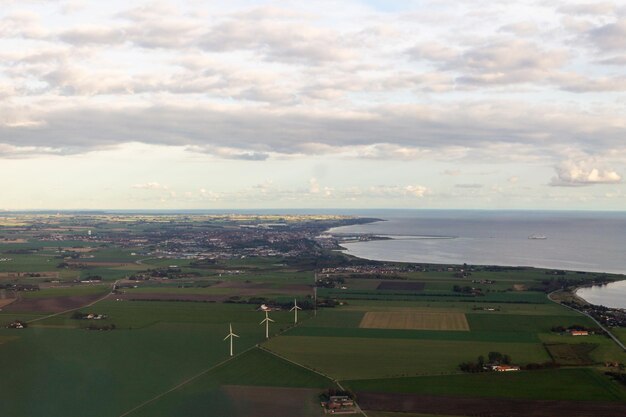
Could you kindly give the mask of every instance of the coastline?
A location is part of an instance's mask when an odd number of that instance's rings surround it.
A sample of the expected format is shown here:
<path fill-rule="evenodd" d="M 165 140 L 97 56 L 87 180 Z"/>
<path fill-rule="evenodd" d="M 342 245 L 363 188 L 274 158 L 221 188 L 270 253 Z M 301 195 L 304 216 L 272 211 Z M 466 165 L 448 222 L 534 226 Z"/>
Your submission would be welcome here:
<path fill-rule="evenodd" d="M 337 241 L 337 250 L 344 254 L 355 258 L 377 262 L 389 262 L 409 264 L 419 263 L 423 264 L 444 266 L 445 265 L 463 265 L 459 262 L 450 262 L 414 261 L 391 259 L 384 257 L 370 257 L 359 254 L 352 253 L 350 248 L 341 244 L 352 244 L 379 241 L 415 240 L 428 239 L 443 240 L 457 238 L 453 236 L 415 235 L 379 234 L 356 232 L 351 233 L 339 231 L 335 230 L 344 226 L 329 228 L 324 233 L 328 234 L 335 238 L 344 236 L 355 237 L 353 240 Z M 575 273 L 580 272 L 596 274 L 610 274 L 616 279 L 607 283 L 595 284 L 591 283 L 577 286 L 572 289 L 567 290 L 571 295 L 581 300 L 590 305 L 599 306 L 615 309 L 626 309 L 623 307 L 609 307 L 602 304 L 595 304 L 577 294 L 580 289 L 588 288 L 599 287 L 622 281 L 626 281 L 626 273 L 616 271 L 576 269 L 572 268 L 558 268 L 542 265 L 520 265 L 504 263 L 470 263 L 473 265 L 484 267 L 502 267 L 539 269 L 557 271 L 563 271 Z M 387 219 L 373 219 L 370 223 L 374 223 L 388 221 Z M 361 235 L 364 239 L 358 239 Z"/>

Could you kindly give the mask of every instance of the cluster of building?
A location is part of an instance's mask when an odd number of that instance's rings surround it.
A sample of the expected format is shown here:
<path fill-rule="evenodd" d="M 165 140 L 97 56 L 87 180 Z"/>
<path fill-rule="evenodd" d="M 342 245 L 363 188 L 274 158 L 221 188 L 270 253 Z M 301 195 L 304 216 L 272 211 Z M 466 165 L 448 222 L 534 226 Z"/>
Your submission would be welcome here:
<path fill-rule="evenodd" d="M 488 369 L 492 371 L 499 372 L 504 372 L 519 371 L 521 367 L 514 365 L 506 365 L 492 364 L 490 365 L 485 365 L 485 369 Z"/>
<path fill-rule="evenodd" d="M 582 305 L 564 302 L 564 304 L 568 305 L 591 316 L 604 326 L 611 327 L 626 327 L 626 309 L 610 308 L 602 306 L 589 304 Z"/>
<path fill-rule="evenodd" d="M 19 320 L 15 320 L 7 326 L 7 328 L 16 329 L 23 329 L 27 327 L 27 324 L 24 322 Z"/>
<path fill-rule="evenodd" d="M 322 406 L 327 413 L 336 414 L 349 414 L 357 412 L 356 405 L 353 399 L 348 396 L 336 395 L 331 395 L 327 401 L 322 402 Z"/>

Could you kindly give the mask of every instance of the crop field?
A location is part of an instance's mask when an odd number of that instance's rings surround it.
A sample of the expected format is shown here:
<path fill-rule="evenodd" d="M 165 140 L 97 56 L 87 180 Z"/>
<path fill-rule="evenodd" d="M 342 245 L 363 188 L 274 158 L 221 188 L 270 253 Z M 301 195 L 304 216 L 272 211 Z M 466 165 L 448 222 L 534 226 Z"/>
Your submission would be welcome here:
<path fill-rule="evenodd" d="M 592 351 L 596 349 L 598 345 L 587 343 L 578 343 L 574 344 L 568 343 L 562 343 L 560 344 L 545 344 L 546 349 L 554 361 L 562 365 L 572 365 L 577 366 L 586 365 L 590 365 L 594 363 L 594 361 L 590 355 Z"/>
<path fill-rule="evenodd" d="M 210 370 L 184 386 L 160 398 L 156 401 L 129 414 L 133 417 L 156 417 L 177 415 L 181 412 L 187 417 L 214 416 L 218 417 L 225 416 L 247 417 L 254 407 L 259 416 L 291 416 L 295 415 L 310 416 L 318 416 L 321 410 L 317 398 L 321 390 L 334 386 L 333 382 L 319 375 L 256 348 L 246 352 L 233 360 Z M 317 406 L 300 409 L 301 414 L 294 408 L 296 399 L 302 403 Z M 287 401 L 284 408 L 278 407 L 283 401 Z M 263 394 L 265 399 L 259 397 Z"/>
<path fill-rule="evenodd" d="M 469 326 L 464 314 L 460 313 L 434 313 L 405 311 L 407 312 L 366 312 L 359 326 L 362 328 L 387 329 L 402 329 L 425 330 L 452 330 L 469 331 Z"/>
<path fill-rule="evenodd" d="M 508 343 L 540 343 L 539 337 L 535 334 L 522 332 L 491 332 L 483 331 L 479 332 L 463 331 L 423 330 L 418 331 L 412 330 L 378 329 L 349 328 L 331 327 L 332 326 L 323 327 L 300 326 L 286 331 L 285 336 L 300 336 L 358 338 L 396 339 L 466 341 Z"/>
<path fill-rule="evenodd" d="M 12 298 L 0 298 L 0 311 L 5 307 L 14 302 L 16 300 Z"/>
<path fill-rule="evenodd" d="M 609 416 L 610 407 L 626 407 L 626 389 L 602 373 L 605 362 L 626 362 L 625 355 L 612 340 L 600 334 L 578 338 L 552 331 L 553 326 L 596 326 L 589 318 L 546 299 L 546 285 L 595 278 L 595 274 L 550 272 L 545 270 L 472 267 L 470 276 L 460 276 L 458 266 L 382 264 L 346 256 L 301 239 L 315 227 L 274 230 L 255 226 L 259 216 L 246 216 L 243 224 L 229 217 L 125 216 L 51 216 L 38 217 L 33 226 L 0 230 L 0 266 L 0 414 L 12 417 L 78 417 L 95 415 L 105 417 L 226 417 L 320 417 L 319 394 L 338 383 L 356 392 L 371 417 L 431 417 L 438 412 L 457 417 L 467 413 L 500 417 L 507 408 L 524 417 L 533 406 L 540 417 Z M 462 373 L 459 364 L 489 356 L 490 351 L 508 355 L 515 366 L 557 360 L 563 368 L 508 373 Z M 315 280 L 325 269 L 332 280 L 317 283 L 318 308 L 312 309 Z M 234 339 L 234 357 L 229 357 L 227 335 L 229 322 L 239 338 Z M 260 304 L 270 305 L 269 340 L 266 336 Z M 298 312 L 298 325 L 289 309 L 295 297 L 303 310 Z M 15 320 L 27 321 L 28 328 L 20 330 L 5 327 Z M 85 313 L 105 315 L 102 319 L 88 320 Z M 101 283 L 80 283 L 87 278 L 101 279 Z M 618 336 L 626 339 L 625 330 L 613 329 Z M 283 255 L 268 256 L 270 249 Z M 17 301 L 7 305 L 15 293 Z"/>
<path fill-rule="evenodd" d="M 495 398 L 441 396 L 434 396 L 414 394 L 390 393 L 358 392 L 359 404 L 370 415 L 371 410 L 390 410 L 400 412 L 400 414 L 418 412 L 450 414 L 470 413 L 471 416 L 507 417 L 590 417 L 613 417 L 626 414 L 626 404 L 606 401 L 547 400 Z"/>
<path fill-rule="evenodd" d="M 611 330 L 615 335 L 616 337 L 622 341 L 622 343 L 626 344 L 626 328 L 617 328 Z"/>
<path fill-rule="evenodd" d="M 91 415 L 96 408 L 102 416 L 115 416 L 195 375 L 228 357 L 228 344 L 222 340 L 228 330 L 226 322 L 233 322 L 233 330 L 242 337 L 235 340 L 235 351 L 240 353 L 264 339 L 263 328 L 258 323 L 261 315 L 247 306 L 229 305 L 179 305 L 191 303 L 126 303 L 104 302 L 93 307 L 99 313 L 108 313 L 110 318 L 102 322 L 115 322 L 119 330 L 102 332 L 56 327 L 85 321 L 56 317 L 39 322 L 37 326 L 19 331 L 0 328 L 0 338 L 4 341 L 0 358 L 0 369 L 12 369 L 15 358 L 28 357 L 10 379 L 0 378 L 3 410 L 10 416 L 44 415 L 49 416 L 69 416 L 67 410 L 74 410 L 76 416 Z M 283 377 L 286 385 L 327 386 L 326 380 L 316 375 L 281 360 L 279 366 L 273 364 L 267 372 L 256 363 L 271 365 L 266 353 L 260 353 L 264 360 L 259 360 L 258 355 L 250 357 L 255 366 L 244 363 L 235 373 L 233 379 L 223 378 L 233 384 L 273 383 L 282 364 L 289 370 Z M 271 331 L 275 331 L 286 322 L 276 313 L 276 326 Z"/>
<path fill-rule="evenodd" d="M 527 343 L 523 344 L 513 343 L 396 339 L 340 337 L 282 336 L 271 339 L 263 345 L 268 349 L 297 362 L 321 371 L 338 379 L 377 378 L 399 376 L 454 373 L 458 371 L 458 364 L 464 361 L 474 360 L 480 355 L 485 355 L 490 351 L 506 352 L 518 363 L 543 362 L 550 358 L 541 344 Z"/>
<path fill-rule="evenodd" d="M 626 401 L 626 391 L 614 382 L 604 378 L 600 372 L 586 368 L 576 368 L 574 369 L 542 370 L 523 372 L 465 374 L 441 376 L 422 376 L 416 377 L 343 381 L 345 385 L 356 391 L 411 393 L 427 395 L 450 395 L 468 397 L 545 399 L 561 400 L 616 401 Z"/>
<path fill-rule="evenodd" d="M 512 315 L 533 316 L 564 316 L 585 318 L 582 315 L 555 303 L 549 302 L 545 299 L 543 303 L 534 304 L 520 303 L 490 303 L 440 300 L 436 301 L 427 301 L 423 300 L 409 301 L 369 300 L 350 300 L 348 304 L 340 309 L 343 311 L 390 311 L 411 309 L 420 310 L 425 309 L 432 310 L 468 313 L 490 315 L 508 314 Z M 489 311 L 481 310 L 484 308 L 492 308 L 497 311 Z"/>
<path fill-rule="evenodd" d="M 382 281 L 377 287 L 378 290 L 392 290 L 411 291 L 418 292 L 423 291 L 426 285 L 424 282 L 406 281 Z"/>
<path fill-rule="evenodd" d="M 582 315 L 570 316 L 572 315 L 564 316 L 553 315 L 547 316 L 533 316 L 502 314 L 466 314 L 471 330 L 480 330 L 530 332 L 536 333 L 545 332 L 550 332 L 551 328 L 555 326 L 562 326 L 566 327 L 574 325 L 580 325 L 588 327 L 596 327 L 595 323 L 588 318 Z"/>

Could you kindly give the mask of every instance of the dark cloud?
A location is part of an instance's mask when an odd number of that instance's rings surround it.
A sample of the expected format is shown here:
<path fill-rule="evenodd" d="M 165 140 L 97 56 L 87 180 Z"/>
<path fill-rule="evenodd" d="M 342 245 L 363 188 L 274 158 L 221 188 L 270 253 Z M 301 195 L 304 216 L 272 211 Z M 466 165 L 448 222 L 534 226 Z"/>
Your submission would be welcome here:
<path fill-rule="evenodd" d="M 524 153 L 514 151 L 516 146 L 526 146 L 533 150 L 529 157 L 551 153 L 559 147 L 589 147 L 592 143 L 597 152 L 614 148 L 623 143 L 623 130 L 609 120 L 577 114 L 547 112 L 543 109 L 517 108 L 513 112 L 510 104 L 503 107 L 467 104 L 453 108 L 429 108 L 421 106 L 397 106 L 379 107 L 360 112 L 318 112 L 313 114 L 303 109 L 282 110 L 233 106 L 164 106 L 107 108 L 81 107 L 41 111 L 31 115 L 32 123 L 6 123 L 0 126 L 0 142 L 14 146 L 44 147 L 67 153 L 83 152 L 129 142 L 176 146 L 190 146 L 192 150 L 211 153 L 226 158 L 262 160 L 272 153 L 287 154 L 301 154 L 342 152 L 351 147 L 376 146 L 360 154 L 364 158 L 411 159 L 424 157 L 424 150 L 443 152 L 456 148 L 472 150 L 473 157 L 491 157 L 513 151 L 518 157 Z"/>

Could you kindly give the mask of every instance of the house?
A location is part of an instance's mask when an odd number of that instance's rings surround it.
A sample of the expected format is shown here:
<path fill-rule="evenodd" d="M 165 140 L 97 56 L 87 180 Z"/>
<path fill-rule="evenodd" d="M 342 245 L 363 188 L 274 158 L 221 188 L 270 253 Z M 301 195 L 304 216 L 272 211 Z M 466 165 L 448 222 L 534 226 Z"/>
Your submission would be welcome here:
<path fill-rule="evenodd" d="M 8 325 L 7 327 L 9 328 L 18 329 L 23 329 L 27 327 L 26 323 L 16 320 Z"/>
<path fill-rule="evenodd" d="M 491 370 L 498 372 L 502 372 L 519 371 L 520 367 L 519 366 L 507 365 L 493 365 Z"/>
<path fill-rule="evenodd" d="M 354 413 L 356 405 L 353 399 L 348 396 L 344 396 L 330 395 L 328 401 L 322 403 L 322 406 L 325 407 L 327 413 L 343 413 L 345 414 Z"/>
<path fill-rule="evenodd" d="M 572 330 L 571 333 L 572 336 L 588 336 L 589 334 L 589 332 L 585 330 Z"/>

